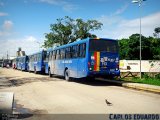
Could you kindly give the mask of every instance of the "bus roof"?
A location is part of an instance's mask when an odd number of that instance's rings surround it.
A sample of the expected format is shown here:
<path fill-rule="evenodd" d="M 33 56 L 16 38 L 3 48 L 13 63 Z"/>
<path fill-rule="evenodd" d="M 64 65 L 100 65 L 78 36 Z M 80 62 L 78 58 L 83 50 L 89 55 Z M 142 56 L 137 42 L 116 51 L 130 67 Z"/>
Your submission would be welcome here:
<path fill-rule="evenodd" d="M 118 40 L 107 38 L 87 38 L 80 40 L 70 43 L 60 46 L 54 48 L 50 48 L 46 51 L 50 51 L 59 49 L 71 46 L 78 44 L 84 43 L 88 41 L 94 39 L 92 40 L 97 39 L 110 40 L 116 41 Z"/>
<path fill-rule="evenodd" d="M 47 50 L 41 50 L 41 51 L 28 55 L 29 56 L 35 55 L 43 52 Z"/>

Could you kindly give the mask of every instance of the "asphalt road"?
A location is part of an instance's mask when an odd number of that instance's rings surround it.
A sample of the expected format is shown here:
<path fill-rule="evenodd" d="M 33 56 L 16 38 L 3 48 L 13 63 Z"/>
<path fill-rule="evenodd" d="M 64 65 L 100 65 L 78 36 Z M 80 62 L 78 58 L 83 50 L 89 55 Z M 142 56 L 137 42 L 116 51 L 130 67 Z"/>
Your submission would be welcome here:
<path fill-rule="evenodd" d="M 97 114 L 120 113 L 143 113 L 160 113 L 160 94 L 149 93 L 144 91 L 140 91 L 129 89 L 102 81 L 91 81 L 87 82 L 82 80 L 80 81 L 76 81 L 68 82 L 59 77 L 50 78 L 46 75 L 37 75 L 33 73 L 23 72 L 11 69 L 0 68 L 0 92 L 14 92 L 15 96 L 14 113 L 25 113 L 46 114 L 50 113 L 57 114 Z M 106 100 L 106 98 L 111 104 L 107 106 Z"/>

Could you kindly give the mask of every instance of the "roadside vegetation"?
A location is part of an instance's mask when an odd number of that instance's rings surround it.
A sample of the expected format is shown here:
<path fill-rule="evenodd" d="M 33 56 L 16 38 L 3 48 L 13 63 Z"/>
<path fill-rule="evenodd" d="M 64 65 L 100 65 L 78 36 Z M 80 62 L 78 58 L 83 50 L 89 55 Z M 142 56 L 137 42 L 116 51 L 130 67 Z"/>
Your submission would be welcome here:
<path fill-rule="evenodd" d="M 119 50 L 120 58 L 121 60 L 125 59 L 126 60 L 139 60 L 139 39 L 140 35 L 138 34 L 133 34 L 128 38 L 127 38 L 119 40 L 119 42 L 120 52 Z M 141 39 L 142 47 L 141 45 L 142 54 L 141 54 L 142 56 L 142 60 L 160 60 L 160 38 L 156 37 L 146 37 L 142 35 Z"/>
<path fill-rule="evenodd" d="M 160 86 L 160 74 L 158 74 L 153 77 L 152 77 L 147 74 L 143 74 L 142 77 L 142 79 L 141 79 L 138 77 L 131 77 L 130 78 L 128 77 L 120 79 L 127 82 L 132 82 L 145 84 L 154 85 Z"/>

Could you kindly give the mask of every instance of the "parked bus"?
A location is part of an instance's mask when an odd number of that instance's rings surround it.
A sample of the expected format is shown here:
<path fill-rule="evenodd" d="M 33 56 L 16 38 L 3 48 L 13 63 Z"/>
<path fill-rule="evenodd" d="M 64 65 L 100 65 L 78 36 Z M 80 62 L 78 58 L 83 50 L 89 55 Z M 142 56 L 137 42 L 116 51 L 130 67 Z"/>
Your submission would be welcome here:
<path fill-rule="evenodd" d="M 41 51 L 31 55 L 29 55 L 28 72 L 29 71 L 30 73 L 30 71 L 34 71 L 34 73 L 40 72 L 44 73 L 45 71 L 45 65 L 44 61 L 46 58 L 46 54 L 47 52 L 43 50 Z"/>
<path fill-rule="evenodd" d="M 16 68 L 16 69 L 24 71 L 27 71 L 28 64 L 29 58 L 28 60 L 28 56 L 20 56 L 22 57 L 17 57 L 16 60 L 16 66 L 15 64 Z"/>
<path fill-rule="evenodd" d="M 119 63 L 118 44 L 117 40 L 109 39 L 102 39 L 104 38 L 98 39 L 94 39 L 89 38 L 82 40 L 78 41 L 68 44 L 58 47 L 49 52 L 49 58 L 48 67 L 49 75 L 51 78 L 52 74 L 60 75 L 64 76 L 66 80 L 70 80 L 70 77 L 76 78 L 91 77 L 93 78 L 99 76 L 120 76 Z"/>

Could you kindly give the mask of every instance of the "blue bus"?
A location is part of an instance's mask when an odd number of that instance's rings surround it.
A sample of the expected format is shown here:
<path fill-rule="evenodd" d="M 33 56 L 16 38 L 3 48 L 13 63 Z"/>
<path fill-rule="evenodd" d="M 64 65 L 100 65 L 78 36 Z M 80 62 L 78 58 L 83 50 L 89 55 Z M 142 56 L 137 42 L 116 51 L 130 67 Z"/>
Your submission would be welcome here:
<path fill-rule="evenodd" d="M 22 57 L 17 57 L 16 60 L 16 64 L 15 62 L 16 69 L 24 71 L 27 71 L 28 61 L 29 61 L 28 56 L 20 56 Z"/>
<path fill-rule="evenodd" d="M 35 75 L 37 72 L 41 72 L 44 73 L 45 71 L 45 66 L 44 59 L 46 59 L 46 54 L 47 52 L 43 50 L 42 51 L 35 53 L 31 55 L 29 55 L 29 57 L 28 68 L 27 68 L 29 72 L 34 71 Z"/>
<path fill-rule="evenodd" d="M 90 77 L 94 78 L 98 76 L 118 76 L 120 75 L 119 64 L 119 55 L 118 42 L 117 40 L 100 38 L 101 39 L 95 38 L 97 39 L 86 38 L 86 39 L 78 41 L 55 48 L 51 51 L 50 50 L 49 54 L 48 70 L 50 78 L 53 75 L 51 74 L 62 75 L 66 80 L 70 80 L 71 77 L 76 78 L 81 78 L 86 77 L 84 78 Z"/>

